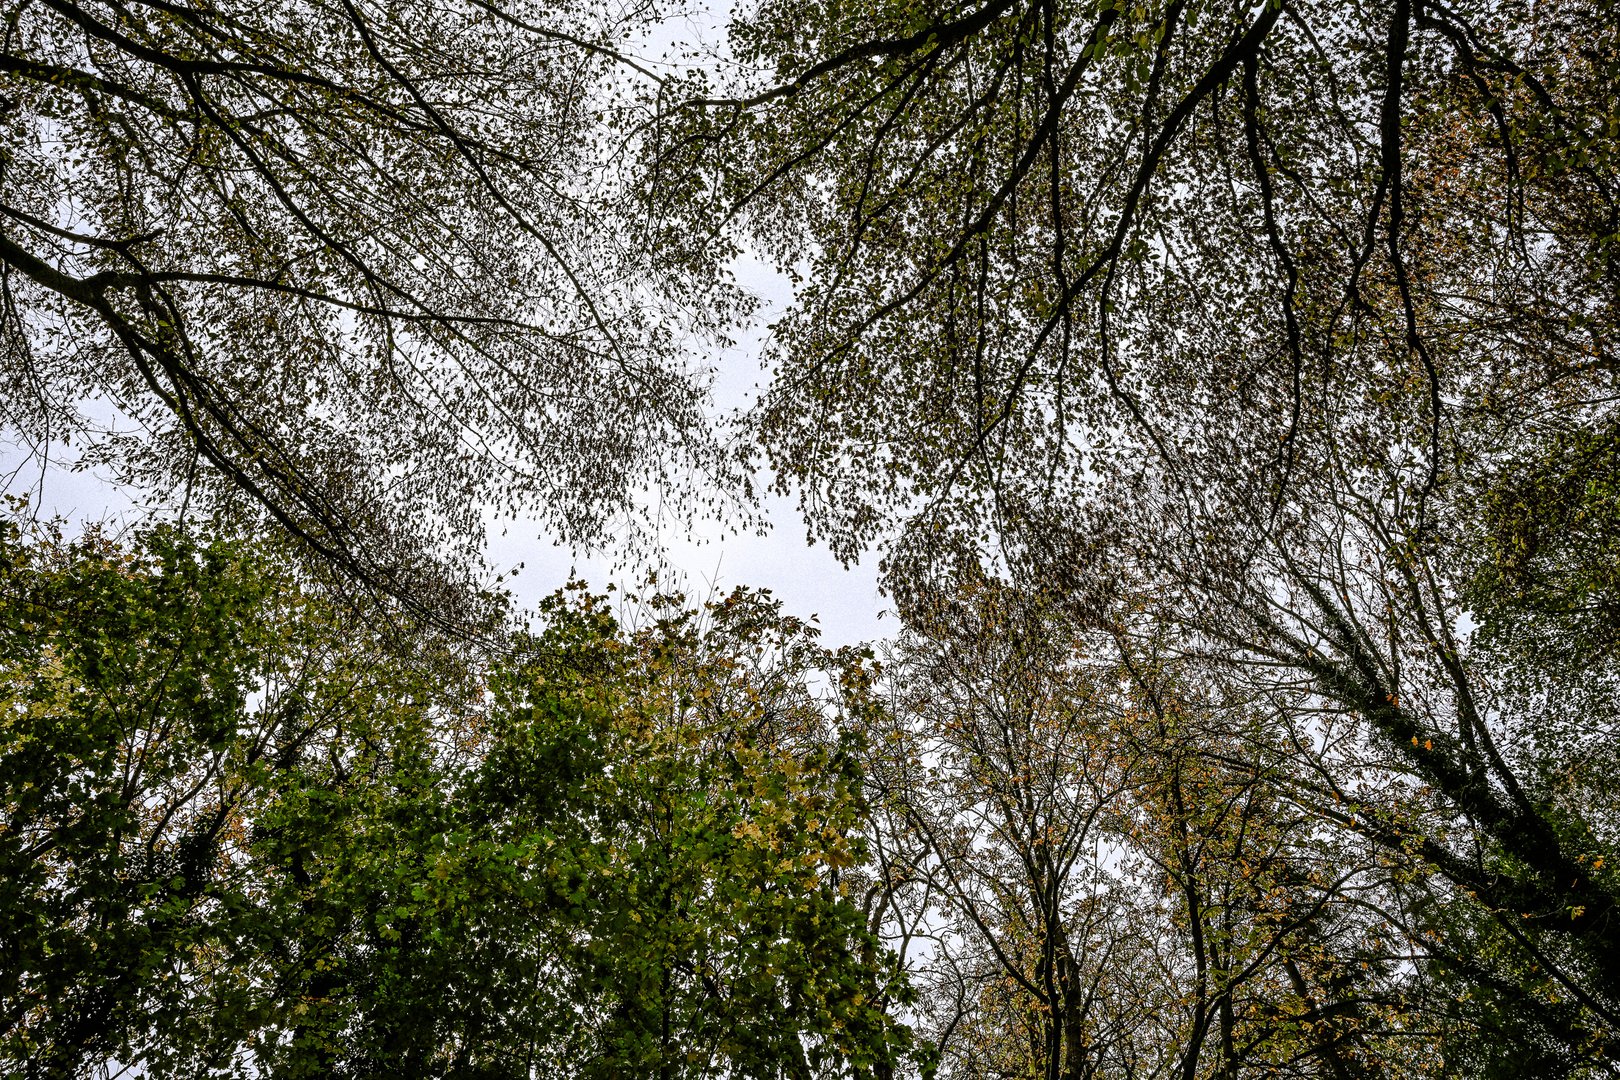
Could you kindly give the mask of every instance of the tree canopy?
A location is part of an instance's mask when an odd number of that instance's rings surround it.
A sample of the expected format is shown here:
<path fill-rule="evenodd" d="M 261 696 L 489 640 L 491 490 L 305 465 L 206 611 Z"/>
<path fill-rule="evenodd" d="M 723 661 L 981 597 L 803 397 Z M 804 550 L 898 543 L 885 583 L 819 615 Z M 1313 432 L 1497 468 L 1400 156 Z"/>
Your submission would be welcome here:
<path fill-rule="evenodd" d="M 426 590 L 479 550 L 486 511 L 534 514 L 570 542 L 599 542 L 640 513 L 638 490 L 735 492 L 736 476 L 701 407 L 706 374 L 685 348 L 723 333 L 737 305 L 678 235 L 659 231 L 623 192 L 620 162 L 635 144 L 636 100 L 612 85 L 623 60 L 610 45 L 647 18 L 635 9 L 468 3 L 457 5 L 103 3 L 8 4 L 3 58 L 5 157 L 0 176 L 0 343 L 6 423 L 42 450 L 76 440 L 123 478 L 263 515 L 350 576 L 443 616 L 456 594 Z"/>
<path fill-rule="evenodd" d="M 175 521 L 124 543 L 7 533 L 6 897 L 5 1053 L 49 1074 L 116 1057 L 155 1071 L 940 1075 L 958 1077 L 1614 1076 L 1620 1069 L 1620 496 L 1620 325 L 1620 19 L 1591 0 L 1132 0 L 752 0 L 721 14 L 642 5 L 545 10 L 498 2 L 238 5 L 15 0 L 0 57 L 0 338 L 8 428 L 39 445 L 72 438 L 128 481 L 172 488 Z M 840 558 L 879 557 L 902 627 L 874 661 L 828 650 L 763 596 L 742 592 L 697 611 L 654 597 L 626 627 L 585 590 L 564 591 L 529 625 L 470 584 L 487 514 L 527 512 L 568 541 L 598 541 L 648 505 L 690 510 L 700 495 L 748 514 L 759 465 Z M 709 358 L 753 311 L 728 274 L 740 251 L 760 256 L 795 285 L 765 344 L 766 387 L 729 426 L 710 418 Z"/>
<path fill-rule="evenodd" d="M 5 739 L 0 742 L 0 852 L 8 884 L 1 906 L 0 1061 L 23 1076 L 78 1076 L 115 1059 L 152 1076 L 532 1076 L 535 1070 L 592 1076 L 878 1075 L 908 1054 L 909 1038 L 888 1010 L 909 1000 L 906 985 L 840 881 L 863 864 L 857 715 L 870 693 L 857 657 L 830 655 L 764 596 L 739 592 L 700 615 L 665 597 L 644 629 L 623 631 L 598 597 L 557 594 L 534 632 L 494 659 L 473 661 L 451 643 L 407 658 L 302 590 L 252 546 L 158 530 L 130 544 L 24 536 L 8 525 L 3 593 Z M 834 680 L 836 709 L 807 686 L 813 672 Z"/>

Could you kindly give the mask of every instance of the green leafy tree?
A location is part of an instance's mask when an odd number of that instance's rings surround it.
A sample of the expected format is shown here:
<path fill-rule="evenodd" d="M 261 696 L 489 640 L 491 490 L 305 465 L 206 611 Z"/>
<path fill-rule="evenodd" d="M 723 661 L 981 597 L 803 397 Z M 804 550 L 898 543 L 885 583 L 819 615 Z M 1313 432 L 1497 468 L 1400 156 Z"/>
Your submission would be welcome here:
<path fill-rule="evenodd" d="M 334 613 L 300 595 L 274 561 L 242 542 L 196 542 L 173 528 L 155 528 L 122 545 L 94 530 L 72 543 L 50 531 L 30 536 L 9 516 L 4 523 L 3 647 L 4 657 L 3 826 L 0 844 L 8 885 L 3 898 L 3 1031 L 0 1056 L 29 1075 L 74 1076 L 108 1059 L 161 1061 L 171 1056 L 224 1068 L 244 1029 L 240 943 L 260 932 L 263 918 L 252 841 L 253 819 L 268 785 L 305 746 L 342 746 L 342 733 L 378 682 L 377 640 L 339 631 Z"/>
<path fill-rule="evenodd" d="M 385 634 L 304 591 L 277 559 L 240 541 L 198 541 L 164 527 L 119 544 L 93 531 L 74 543 L 6 523 L 4 609 L 3 867 L 0 1065 L 8 1076 L 72 1076 L 117 1059 L 154 1076 L 531 1076 L 889 1076 L 908 1057 L 910 1038 L 895 1016 L 910 995 L 842 881 L 863 862 L 857 722 L 869 705 L 869 676 L 856 655 L 830 653 L 765 597 L 740 592 L 700 616 L 664 599 L 651 626 L 626 634 L 595 598 L 558 596 L 545 605 L 542 628 L 485 657 L 397 624 Z"/>
<path fill-rule="evenodd" d="M 566 978 L 556 985 L 553 1024 L 566 1036 L 551 1046 L 547 1067 L 586 1075 L 709 1076 L 889 1075 L 905 1056 L 909 1038 L 893 1016 L 909 992 L 847 893 L 844 877 L 867 858 L 857 832 L 862 799 L 855 723 L 869 706 L 868 677 L 856 656 L 816 647 L 812 627 L 781 616 L 775 601 L 742 591 L 707 607 L 703 618 L 664 603 L 649 626 L 624 635 L 594 600 L 551 604 L 551 625 L 519 652 L 523 660 L 495 680 L 496 743 L 481 777 L 501 842 L 527 853 L 555 904 L 553 949 Z M 820 702 L 809 688 L 811 677 L 824 678 L 833 700 Z"/>
<path fill-rule="evenodd" d="M 482 720 L 466 734 L 474 763 L 451 773 L 421 756 L 312 761 L 282 786 L 259 820 L 256 852 L 271 883 L 264 947 L 273 958 L 263 983 L 283 1036 L 261 1039 L 263 1058 L 278 1075 L 577 1076 L 885 1076 L 905 1059 L 910 1037 L 892 1014 L 909 992 L 840 883 L 865 857 L 857 838 L 861 778 L 849 738 L 805 684 L 812 671 L 825 671 L 842 690 L 840 709 L 861 709 L 866 682 L 856 661 L 815 647 L 810 628 L 781 616 L 773 602 L 742 592 L 708 609 L 709 626 L 667 601 L 651 627 L 625 634 L 595 596 L 558 594 L 543 606 L 543 626 L 494 667 Z"/>

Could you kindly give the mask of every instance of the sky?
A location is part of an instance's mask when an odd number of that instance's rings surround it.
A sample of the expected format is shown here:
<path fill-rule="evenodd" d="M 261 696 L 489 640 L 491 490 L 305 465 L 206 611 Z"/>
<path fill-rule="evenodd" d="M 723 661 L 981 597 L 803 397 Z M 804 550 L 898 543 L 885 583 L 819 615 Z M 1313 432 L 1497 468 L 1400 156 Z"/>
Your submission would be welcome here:
<path fill-rule="evenodd" d="M 804 523 L 793 497 L 773 495 L 763 499 L 768 535 L 733 535 L 732 523 L 700 520 L 692 533 L 663 536 L 667 566 L 660 579 L 685 591 L 694 602 L 723 594 L 738 586 L 768 589 L 783 602 L 785 613 L 802 618 L 816 617 L 826 646 L 837 647 L 892 636 L 897 624 L 884 616 L 888 604 L 877 588 L 877 556 L 869 553 L 859 565 L 846 568 L 823 547 L 808 545 Z M 793 300 L 789 279 L 750 254 L 743 254 L 732 267 L 738 284 L 761 299 L 761 308 L 735 346 L 715 358 L 714 412 L 719 417 L 751 406 L 767 376 L 761 362 L 767 328 Z M 611 552 L 591 557 L 556 546 L 550 538 L 523 531 L 521 522 L 491 536 L 490 559 L 499 573 L 522 561 L 524 569 L 508 583 L 521 603 L 529 605 L 567 580 L 572 572 L 597 588 L 611 580 L 621 587 L 636 585 L 646 568 L 615 567 Z M 755 491 L 767 490 L 769 476 L 757 473 Z"/>

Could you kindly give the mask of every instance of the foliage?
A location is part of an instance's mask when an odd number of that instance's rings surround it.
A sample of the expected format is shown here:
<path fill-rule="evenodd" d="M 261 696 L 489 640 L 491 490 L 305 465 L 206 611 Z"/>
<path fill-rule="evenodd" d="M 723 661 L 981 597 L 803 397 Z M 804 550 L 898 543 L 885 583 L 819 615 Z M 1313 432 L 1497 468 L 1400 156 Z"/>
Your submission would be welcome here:
<path fill-rule="evenodd" d="M 695 473 L 732 492 L 739 480 L 702 414 L 703 379 L 683 350 L 720 334 L 738 308 L 676 234 L 653 237 L 625 206 L 608 121 L 642 116 L 615 73 L 633 70 L 610 45 L 650 17 L 642 7 L 465 1 L 450 4 L 118 2 L 8 3 L 5 7 L 0 119 L 0 406 L 8 426 L 40 455 L 77 442 L 86 460 L 185 506 L 224 506 L 299 538 L 305 551 L 432 618 L 447 622 L 484 540 L 484 507 L 532 515 L 572 542 L 595 543 L 642 513 L 634 494 L 649 484 L 688 493 Z"/>
<path fill-rule="evenodd" d="M 1603 664 L 1620 644 L 1620 479 L 1620 428 L 1612 424 L 1604 431 L 1581 427 L 1559 432 L 1538 457 L 1505 470 L 1485 492 L 1481 516 L 1486 546 L 1471 594 L 1488 633 L 1506 637 L 1529 624 L 1555 637 L 1566 661 L 1576 665 Z"/>
<path fill-rule="evenodd" d="M 114 1058 L 155 1075 L 566 1075 L 747 1076 L 888 1075 L 908 1049 L 907 1031 L 890 1015 L 909 993 L 840 883 L 866 856 L 853 831 L 862 787 L 853 741 L 806 683 L 817 670 L 834 679 L 846 711 L 864 708 L 867 680 L 856 657 L 829 654 L 764 596 L 740 593 L 711 608 L 707 627 L 668 600 L 646 630 L 622 634 L 596 597 L 553 597 L 543 629 L 487 662 L 418 635 L 409 659 L 297 588 L 275 562 L 241 541 L 197 542 L 164 527 L 121 545 L 96 533 L 71 543 L 7 526 L 4 800 L 4 1031 L 0 1054 L 8 1075 L 74 1075 Z"/>
<path fill-rule="evenodd" d="M 832 726 L 804 682 L 813 670 L 824 672 L 842 689 L 845 710 L 862 710 L 866 681 L 854 657 L 831 655 L 813 645 L 811 628 L 778 615 L 774 602 L 738 592 L 708 609 L 710 626 L 700 629 L 693 614 L 664 606 L 651 625 L 622 638 L 595 600 L 570 609 L 554 600 L 552 626 L 523 650 L 525 661 L 494 682 L 497 744 L 482 778 L 497 837 L 517 850 L 556 897 L 555 961 L 571 973 L 558 1006 L 573 1019 L 547 1068 L 598 1075 L 865 1075 L 892 1068 L 906 1041 L 887 1011 L 907 998 L 842 885 L 842 876 L 866 857 L 853 833 L 861 794 L 854 733 Z"/>
<path fill-rule="evenodd" d="M 98 444 L 129 478 L 191 481 L 218 506 L 243 493 L 342 579 L 403 595 L 411 623 L 465 623 L 470 554 L 487 508 L 536 511 L 571 539 L 600 537 L 640 482 L 705 468 L 728 493 L 757 449 L 839 556 L 879 549 L 904 628 L 879 673 L 746 592 L 693 615 L 665 597 L 625 630 L 596 598 L 561 596 L 498 657 L 434 643 L 412 658 L 239 547 L 155 531 L 134 548 L 9 540 L 7 862 L 24 888 L 8 900 L 7 1048 L 57 1069 L 119 1053 L 165 1068 L 299 1073 L 885 1074 L 896 1068 L 963 1076 L 1611 1076 L 1620 1071 L 1620 841 L 1615 375 L 1620 371 L 1620 24 L 1592 0 L 757 1 L 732 10 L 712 63 L 647 65 L 628 49 L 659 11 L 305 3 L 248 9 L 45 0 L 7 13 L 0 297 L 8 421 L 37 441 L 90 428 L 80 399 L 102 393 L 158 434 Z M 721 282 L 742 247 L 767 256 L 797 287 L 766 346 L 773 376 L 736 443 L 712 432 L 680 341 L 719 338 L 748 305 Z"/>
<path fill-rule="evenodd" d="M 4 521 L 4 604 L 5 736 L 0 767 L 4 779 L 3 898 L 5 1058 L 29 1061 L 45 1075 L 65 1075 L 101 1057 L 131 1053 L 130 1030 L 146 1015 L 172 1023 L 185 1000 L 183 955 L 217 946 L 221 914 L 215 895 L 235 877 L 230 852 L 239 846 L 243 772 L 266 747 L 274 719 L 244 725 L 251 682 L 275 632 L 260 615 L 268 599 L 267 582 L 249 557 L 226 544 L 200 553 L 160 530 L 137 551 L 125 552 L 95 534 L 73 545 L 23 542 L 15 520 Z"/>
<path fill-rule="evenodd" d="M 667 210 L 754 239 L 802 283 L 770 346 L 780 373 L 753 416 L 756 435 L 819 536 L 848 558 L 877 545 L 906 623 L 930 641 L 934 599 L 987 575 L 1059 614 L 1059 635 L 1099 646 L 1079 654 L 1152 664 L 1126 674 L 1142 695 L 1166 678 L 1204 719 L 1175 737 L 1142 805 L 1164 808 L 1179 785 L 1193 801 L 1175 819 L 1195 836 L 1249 806 L 1281 849 L 1278 889 L 1301 905 L 1317 890 L 1296 851 L 1326 836 L 1352 851 L 1387 931 L 1328 938 L 1308 996 L 1282 971 L 1274 989 L 1315 1001 L 1342 1025 L 1358 1010 L 1390 1032 L 1440 1024 L 1449 1069 L 1507 1067 L 1535 1049 L 1546 1070 L 1614 1072 L 1620 1043 L 1620 893 L 1610 875 L 1619 838 L 1613 789 L 1612 484 L 1617 275 L 1616 27 L 1603 6 L 1584 3 L 1146 3 L 821 4 L 766 0 L 740 12 L 730 31 L 740 66 L 697 82 L 679 133 L 655 151 L 712 177 L 713 202 Z M 1226 901 L 1236 849 L 1210 838 L 1190 866 L 1172 829 L 1155 855 L 1184 892 L 1179 926 L 1190 935 L 1211 896 L 1220 918 L 1257 919 L 1266 908 Z M 1409 980 L 1339 978 L 1372 939 L 1404 949 Z M 989 655 L 972 678 L 988 704 L 1022 678 Z M 1286 1067 L 1333 1074 L 1348 1063 L 1319 1054 Z M 943 811 L 970 834 L 980 812 L 970 799 Z M 1099 763 L 1139 744 L 1111 732 Z M 1210 971 L 1242 954 L 1197 949 Z M 1029 874 L 1012 859 L 998 879 L 1010 889 Z M 1269 1052 L 1262 1038 L 1242 1066 L 1256 1069 Z M 1053 720 L 1066 739 L 1095 724 Z"/>

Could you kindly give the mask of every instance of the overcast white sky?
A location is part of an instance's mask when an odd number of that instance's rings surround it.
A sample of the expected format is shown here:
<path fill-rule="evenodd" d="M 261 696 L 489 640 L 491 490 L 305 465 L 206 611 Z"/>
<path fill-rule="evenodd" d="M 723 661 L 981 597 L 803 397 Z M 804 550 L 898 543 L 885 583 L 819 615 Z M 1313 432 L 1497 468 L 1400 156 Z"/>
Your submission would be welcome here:
<path fill-rule="evenodd" d="M 792 497 L 767 497 L 764 506 L 771 528 L 767 536 L 733 535 L 724 522 L 701 522 L 695 534 L 664 536 L 669 568 L 694 601 L 743 585 L 770 590 L 783 601 L 786 613 L 801 617 L 818 616 L 825 644 L 833 647 L 887 637 L 896 624 L 879 618 L 888 605 L 878 592 L 875 553 L 847 570 L 821 546 L 808 546 L 803 522 Z M 766 374 L 760 365 L 765 329 L 789 304 L 792 292 L 786 278 L 748 255 L 735 264 L 738 283 L 764 300 L 752 332 L 713 362 L 717 369 L 714 408 L 718 416 L 752 405 Z M 524 568 L 512 585 L 520 600 L 529 604 L 567 580 L 571 569 L 597 588 L 612 580 L 623 586 L 636 583 L 638 568 L 614 569 L 612 555 L 587 559 L 512 525 L 505 536 L 492 535 L 489 558 L 498 571 L 523 562 Z"/>

